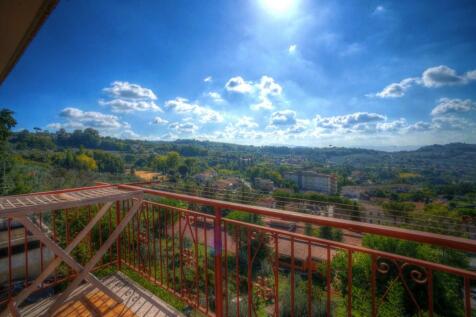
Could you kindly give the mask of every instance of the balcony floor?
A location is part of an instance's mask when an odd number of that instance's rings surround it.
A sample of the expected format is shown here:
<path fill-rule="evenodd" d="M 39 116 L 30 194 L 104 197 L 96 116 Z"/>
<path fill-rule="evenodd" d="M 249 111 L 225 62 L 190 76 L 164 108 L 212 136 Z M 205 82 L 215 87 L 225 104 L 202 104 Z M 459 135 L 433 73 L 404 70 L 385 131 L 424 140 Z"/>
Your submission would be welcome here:
<path fill-rule="evenodd" d="M 184 316 L 182 314 L 157 297 L 134 282 L 121 273 L 117 273 L 103 279 L 103 283 L 124 300 L 119 304 L 97 289 L 92 289 L 87 283 L 80 287 L 70 296 L 66 302 L 55 315 L 58 317 L 68 316 L 79 317 L 99 316 L 110 317 L 143 317 Z M 56 297 L 51 297 L 30 305 L 25 306 L 21 310 L 21 315 L 27 317 L 40 316 L 44 314 Z"/>

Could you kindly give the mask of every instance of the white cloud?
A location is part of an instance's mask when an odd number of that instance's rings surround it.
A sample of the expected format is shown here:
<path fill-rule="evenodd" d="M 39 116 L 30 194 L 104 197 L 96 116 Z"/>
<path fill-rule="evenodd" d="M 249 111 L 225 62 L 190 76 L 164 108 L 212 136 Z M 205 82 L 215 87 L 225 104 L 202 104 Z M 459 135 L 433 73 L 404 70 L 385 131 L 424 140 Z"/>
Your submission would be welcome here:
<path fill-rule="evenodd" d="M 476 125 L 474 121 L 468 120 L 466 118 L 453 115 L 447 115 L 445 116 L 437 116 L 432 119 L 432 128 L 436 130 L 436 129 L 446 131 L 463 131 L 467 134 L 471 134 L 470 130 L 474 131 Z"/>
<path fill-rule="evenodd" d="M 67 130 L 81 129 L 92 128 L 98 130 L 101 134 L 119 137 L 133 137 L 137 139 L 138 135 L 132 131 L 130 124 L 122 121 L 116 116 L 93 111 L 83 111 L 77 108 L 69 107 L 64 109 L 59 113 L 60 117 L 64 119 L 64 123 L 52 123 L 47 126 L 48 128 L 57 130 L 63 128 Z"/>
<path fill-rule="evenodd" d="M 188 121 L 183 121 L 185 122 L 174 122 L 169 124 L 169 128 L 180 134 L 191 134 L 195 133 L 198 129 L 198 126 L 196 125 L 192 122 Z"/>
<path fill-rule="evenodd" d="M 117 116 L 105 114 L 99 112 L 89 111 L 83 111 L 77 108 L 69 107 L 64 109 L 60 112 L 60 116 L 64 118 L 72 123 L 79 123 L 85 126 L 95 128 L 105 128 L 109 129 L 114 128 L 120 128 L 124 126 L 124 124 L 120 122 L 119 118 Z"/>
<path fill-rule="evenodd" d="M 383 5 L 379 5 L 374 9 L 373 14 L 380 14 L 386 11 L 385 7 Z"/>
<path fill-rule="evenodd" d="M 322 117 L 318 115 L 314 119 L 317 127 L 320 127 L 326 129 L 351 129 L 349 128 L 358 129 L 362 129 L 364 124 L 382 122 L 386 121 L 387 118 L 383 115 L 375 113 L 361 112 L 358 112 L 350 114 L 337 116 L 326 117 Z"/>
<path fill-rule="evenodd" d="M 250 105 L 250 109 L 255 111 L 264 110 L 271 110 L 274 108 L 273 104 L 270 100 L 266 99 L 262 100 L 258 103 Z"/>
<path fill-rule="evenodd" d="M 251 110 L 260 110 L 264 109 L 266 110 L 270 110 L 274 108 L 273 101 L 272 103 L 271 98 L 279 97 L 282 93 L 282 87 L 271 77 L 265 75 L 261 77 L 260 81 L 254 85 L 258 92 L 258 96 L 259 102 L 250 106 Z"/>
<path fill-rule="evenodd" d="M 465 77 L 469 80 L 476 80 L 476 70 L 471 70 L 473 71 L 468 71 L 465 75 Z"/>
<path fill-rule="evenodd" d="M 149 111 L 162 112 L 162 109 L 153 101 L 141 100 L 115 99 L 106 101 L 104 100 L 99 100 L 99 104 L 105 106 L 109 106 L 113 112 L 122 113 L 120 112 L 127 113 L 138 111 Z"/>
<path fill-rule="evenodd" d="M 239 117 L 234 123 L 228 123 L 225 127 L 217 131 L 214 131 L 197 137 L 204 139 L 219 141 L 225 141 L 250 140 L 254 140 L 263 139 L 267 133 L 265 132 L 254 130 L 259 127 L 258 123 L 252 118 L 247 116 Z"/>
<path fill-rule="evenodd" d="M 297 47 L 297 45 L 295 44 L 293 44 L 289 46 L 288 49 L 288 53 L 292 55 L 296 53 Z"/>
<path fill-rule="evenodd" d="M 422 121 L 419 121 L 406 127 L 406 131 L 409 132 L 419 132 L 428 131 L 432 129 L 433 128 L 431 123 L 426 122 Z"/>
<path fill-rule="evenodd" d="M 204 78 L 203 81 L 206 82 L 212 82 L 213 81 L 213 77 L 212 76 L 208 76 Z"/>
<path fill-rule="evenodd" d="M 376 126 L 377 130 L 385 132 L 399 132 L 404 128 L 407 126 L 407 122 L 405 118 L 400 118 L 400 119 L 388 122 L 378 122 Z"/>
<path fill-rule="evenodd" d="M 307 131 L 310 123 L 310 120 L 304 119 L 296 119 L 296 120 L 295 124 L 287 129 L 286 132 L 288 134 L 301 134 Z"/>
<path fill-rule="evenodd" d="M 468 82 L 469 78 L 465 75 L 459 76 L 455 70 L 444 65 L 439 65 L 441 66 L 432 67 L 425 70 L 422 76 L 422 80 L 425 87 L 439 87 L 449 85 L 464 84 Z M 468 72 L 469 74 L 472 72 Z"/>
<path fill-rule="evenodd" d="M 270 96 L 277 96 L 281 95 L 282 91 L 282 87 L 277 83 L 275 81 L 273 78 L 265 75 L 261 77 L 260 81 L 256 86 L 259 90 L 261 95 L 265 97 Z"/>
<path fill-rule="evenodd" d="M 393 83 L 384 88 L 381 92 L 374 94 L 369 94 L 369 96 L 375 96 L 383 98 L 395 98 L 404 96 L 406 91 L 411 87 L 418 84 L 428 88 L 434 88 L 453 85 L 461 85 L 469 83 L 471 81 L 476 80 L 476 70 L 469 71 L 462 75 L 458 75 L 454 69 L 444 65 L 430 67 L 424 71 L 421 77 L 413 77 L 405 79 L 397 83 Z"/>
<path fill-rule="evenodd" d="M 230 92 L 239 93 L 243 94 L 250 93 L 253 91 L 253 87 L 251 83 L 250 82 L 246 82 L 241 76 L 237 76 L 229 79 L 227 83 L 225 85 L 225 89 Z"/>
<path fill-rule="evenodd" d="M 211 139 L 220 141 L 227 140 L 253 140 L 264 139 L 267 134 L 266 132 L 258 131 L 252 128 L 242 127 L 233 124 L 228 124 L 224 130 L 216 131 L 208 135 Z"/>
<path fill-rule="evenodd" d="M 291 110 L 281 110 L 283 111 L 279 111 L 272 113 L 270 118 L 269 125 L 274 127 L 287 126 L 295 125 L 297 121 L 296 120 L 296 112 Z"/>
<path fill-rule="evenodd" d="M 393 98 L 402 97 L 405 93 L 414 83 L 419 83 L 420 79 L 416 77 L 412 77 L 414 78 L 408 78 L 403 80 L 398 83 L 393 83 L 384 88 L 382 91 L 376 94 L 377 97 L 386 98 Z"/>
<path fill-rule="evenodd" d="M 257 98 L 258 102 L 250 105 L 251 110 L 270 110 L 274 108 L 273 102 L 271 99 L 281 96 L 283 90 L 281 85 L 278 84 L 272 77 L 263 75 L 258 82 L 249 81 L 245 81 L 241 76 L 233 77 L 226 83 L 225 88 L 227 91 L 250 95 L 253 98 Z"/>
<path fill-rule="evenodd" d="M 179 114 L 192 114 L 196 115 L 198 120 L 203 123 L 214 122 L 222 122 L 223 118 L 221 114 L 214 110 L 207 107 L 199 106 L 201 105 L 190 103 L 187 98 L 177 97 L 176 99 L 165 101 L 165 107 L 174 111 Z"/>
<path fill-rule="evenodd" d="M 468 99 L 464 100 L 458 99 L 440 98 L 439 102 L 435 108 L 431 112 L 431 116 L 439 116 L 447 114 L 458 113 L 463 112 L 467 112 L 476 108 L 476 104 Z"/>
<path fill-rule="evenodd" d="M 207 96 L 216 103 L 220 103 L 224 102 L 224 100 L 220 94 L 220 93 L 213 91 L 207 93 Z"/>
<path fill-rule="evenodd" d="M 152 90 L 136 84 L 132 84 L 128 82 L 114 81 L 111 86 L 103 89 L 103 91 L 111 97 L 109 100 L 99 100 L 99 105 L 110 107 L 112 112 L 121 113 L 130 113 L 138 111 L 149 111 L 162 112 L 162 110 L 156 103 L 157 97 Z"/>
<path fill-rule="evenodd" d="M 142 87 L 140 85 L 127 82 L 116 81 L 111 84 L 111 87 L 105 88 L 102 90 L 107 93 L 114 98 L 139 99 L 145 99 L 156 100 L 157 98 L 154 92 L 150 89 Z"/>
<path fill-rule="evenodd" d="M 178 135 L 170 132 L 169 132 L 165 134 L 160 137 L 160 139 L 164 140 L 173 141 L 178 139 L 179 137 Z"/>
<path fill-rule="evenodd" d="M 164 125 L 168 123 L 168 121 L 158 116 L 156 116 L 153 121 L 154 124 L 160 125 Z"/>
<path fill-rule="evenodd" d="M 246 116 L 242 116 L 244 117 L 239 118 L 237 122 L 235 124 L 236 127 L 240 128 L 253 129 L 258 127 L 258 125 L 253 118 Z"/>
<path fill-rule="evenodd" d="M 140 139 L 143 137 L 133 131 L 129 129 L 127 129 L 118 133 L 116 136 L 123 139 Z"/>

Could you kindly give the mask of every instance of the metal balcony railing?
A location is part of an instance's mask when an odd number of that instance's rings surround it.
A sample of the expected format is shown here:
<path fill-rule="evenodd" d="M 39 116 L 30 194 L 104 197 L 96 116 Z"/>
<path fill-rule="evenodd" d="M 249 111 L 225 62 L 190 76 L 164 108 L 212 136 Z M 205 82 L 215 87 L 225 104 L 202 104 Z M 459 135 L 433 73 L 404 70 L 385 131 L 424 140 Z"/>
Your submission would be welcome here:
<path fill-rule="evenodd" d="M 476 242 L 469 239 L 284 211 L 161 191 L 133 185 L 117 185 L 119 189 L 141 190 L 147 195 L 142 207 L 95 268 L 99 270 L 108 267 L 136 273 L 157 286 L 173 294 L 191 307 L 210 316 L 473 316 L 471 288 L 476 278 L 476 273 L 467 269 L 463 263 L 438 263 L 431 258 L 421 259 L 305 235 L 299 230 L 295 231 L 270 227 L 261 222 L 253 223 L 229 219 L 225 215 L 234 210 L 249 213 L 251 219 L 259 217 L 287 222 L 303 223 L 344 229 L 365 234 L 371 234 L 419 243 L 434 247 L 431 251 L 439 254 L 465 257 L 471 253 L 476 253 Z M 6 218 L 6 246 L 0 255 L 6 262 L 6 269 L 1 271 L 0 302 L 4 304 L 31 281 L 31 238 L 14 225 Z M 66 246 L 81 228 L 99 210 L 98 206 L 53 211 L 36 219 L 49 229 L 52 239 Z M 132 201 L 125 200 L 117 202 L 72 255 L 81 262 L 87 262 L 130 207 Z M 60 266 L 39 289 L 40 293 L 67 282 L 77 274 L 65 266 Z M 44 247 L 36 247 L 40 260 L 37 265 L 46 266 L 47 257 L 41 257 Z M 12 245 L 20 239 L 15 230 L 23 232 L 23 248 Z M 18 260 L 12 261 L 19 253 L 24 260 Z M 171 206 L 179 201 L 181 206 Z M 452 298 L 451 306 L 446 302 Z"/>

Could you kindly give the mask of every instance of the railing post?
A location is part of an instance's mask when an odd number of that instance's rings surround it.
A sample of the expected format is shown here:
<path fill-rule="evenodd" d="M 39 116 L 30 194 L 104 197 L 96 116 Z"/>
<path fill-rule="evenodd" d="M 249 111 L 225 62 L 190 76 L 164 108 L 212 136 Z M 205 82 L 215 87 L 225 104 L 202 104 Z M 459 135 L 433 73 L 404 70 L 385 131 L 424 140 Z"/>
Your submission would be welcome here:
<path fill-rule="evenodd" d="M 218 317 L 223 317 L 223 291 L 222 268 L 222 248 L 221 225 L 221 213 L 222 211 L 220 207 L 214 206 L 215 213 L 214 232 L 214 245 L 215 253 L 214 251 L 215 265 L 215 315 Z"/>
<path fill-rule="evenodd" d="M 121 258 L 121 235 L 119 235 L 116 241 L 116 259 L 117 269 L 120 270 L 121 270 L 122 259 Z M 118 201 L 116 201 L 115 212 L 116 210 L 116 227 L 118 226 L 121 221 L 120 208 L 120 202 Z"/>

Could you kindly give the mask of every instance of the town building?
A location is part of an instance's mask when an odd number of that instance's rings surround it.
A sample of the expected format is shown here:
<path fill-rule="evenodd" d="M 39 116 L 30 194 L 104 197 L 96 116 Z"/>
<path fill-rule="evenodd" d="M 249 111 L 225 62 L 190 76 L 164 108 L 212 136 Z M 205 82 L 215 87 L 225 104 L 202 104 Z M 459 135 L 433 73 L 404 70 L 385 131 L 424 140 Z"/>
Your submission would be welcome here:
<path fill-rule="evenodd" d="M 268 192 L 273 191 L 274 187 L 274 183 L 272 180 L 256 177 L 254 180 L 254 184 L 255 188 L 261 191 Z"/>
<path fill-rule="evenodd" d="M 210 181 L 216 177 L 218 175 L 216 171 L 212 169 L 201 172 L 201 173 L 194 175 L 194 179 L 199 183 L 204 183 Z"/>
<path fill-rule="evenodd" d="M 285 179 L 295 182 L 299 189 L 302 190 L 315 191 L 324 193 L 329 194 L 337 194 L 337 178 L 335 174 L 325 174 L 319 173 L 312 171 L 299 171 L 297 172 L 285 173 L 284 176 Z"/>

